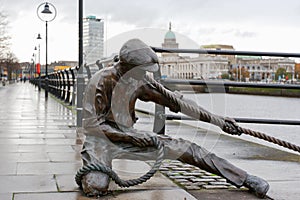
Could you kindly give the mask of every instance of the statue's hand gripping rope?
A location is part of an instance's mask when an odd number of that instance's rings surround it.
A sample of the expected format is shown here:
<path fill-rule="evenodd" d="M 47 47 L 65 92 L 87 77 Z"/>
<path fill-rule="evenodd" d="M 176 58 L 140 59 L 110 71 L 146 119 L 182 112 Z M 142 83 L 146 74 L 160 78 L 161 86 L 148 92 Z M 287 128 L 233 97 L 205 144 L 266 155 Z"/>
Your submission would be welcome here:
<path fill-rule="evenodd" d="M 241 135 L 242 133 L 253 136 L 258 138 L 278 145 L 295 151 L 300 152 L 300 147 L 294 144 L 276 138 L 257 131 L 255 131 L 241 127 L 237 125 L 234 119 L 221 117 L 213 114 L 198 106 L 187 103 L 180 98 L 172 92 L 164 88 L 164 86 L 156 81 L 150 76 L 146 75 L 145 80 L 151 84 L 161 93 L 171 100 L 170 101 L 180 106 L 181 112 L 189 116 L 199 120 L 213 124 L 221 128 L 224 132 L 235 135 Z"/>

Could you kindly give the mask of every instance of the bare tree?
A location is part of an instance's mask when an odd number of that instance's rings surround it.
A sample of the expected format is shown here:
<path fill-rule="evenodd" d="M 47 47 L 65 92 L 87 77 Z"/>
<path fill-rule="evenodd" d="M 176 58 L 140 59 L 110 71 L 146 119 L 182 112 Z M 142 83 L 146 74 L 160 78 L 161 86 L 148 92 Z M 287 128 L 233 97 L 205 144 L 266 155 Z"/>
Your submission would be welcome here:
<path fill-rule="evenodd" d="M 7 15 L 2 11 L 0 11 L 0 59 L 3 59 L 10 50 L 10 36 L 8 34 L 7 30 L 8 24 Z"/>
<path fill-rule="evenodd" d="M 16 57 L 12 52 L 8 52 L 5 57 L 0 64 L 4 67 L 7 72 L 7 76 L 8 80 L 16 79 L 17 77 L 17 75 L 21 69 L 19 62 L 18 64 L 18 59 Z M 14 74 L 15 76 L 12 75 Z"/>
<path fill-rule="evenodd" d="M 7 75 L 8 80 L 11 80 L 17 77 L 21 70 L 20 63 L 19 65 L 18 60 L 15 55 L 11 52 L 10 47 L 10 41 L 11 37 L 9 35 L 7 30 L 9 22 L 8 21 L 7 16 L 4 12 L 0 10 L 0 69 L 1 75 L 5 75 L 1 73 L 3 72 L 8 74 Z M 14 73 L 15 77 L 12 77 Z"/>

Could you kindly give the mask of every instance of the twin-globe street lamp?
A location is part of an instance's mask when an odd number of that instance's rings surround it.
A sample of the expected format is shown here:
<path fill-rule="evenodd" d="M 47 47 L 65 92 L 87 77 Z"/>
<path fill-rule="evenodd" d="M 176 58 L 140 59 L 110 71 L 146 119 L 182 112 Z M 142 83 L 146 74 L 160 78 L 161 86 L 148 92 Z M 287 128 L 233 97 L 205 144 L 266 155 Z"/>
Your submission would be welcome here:
<path fill-rule="evenodd" d="M 55 9 L 54 5 L 48 2 L 44 2 L 39 5 L 37 9 L 37 15 L 39 19 L 45 22 L 46 22 L 46 39 L 45 37 L 46 43 L 46 56 L 45 73 L 45 97 L 47 100 L 48 96 L 48 22 L 50 22 L 54 20 L 57 14 L 56 7 Z"/>

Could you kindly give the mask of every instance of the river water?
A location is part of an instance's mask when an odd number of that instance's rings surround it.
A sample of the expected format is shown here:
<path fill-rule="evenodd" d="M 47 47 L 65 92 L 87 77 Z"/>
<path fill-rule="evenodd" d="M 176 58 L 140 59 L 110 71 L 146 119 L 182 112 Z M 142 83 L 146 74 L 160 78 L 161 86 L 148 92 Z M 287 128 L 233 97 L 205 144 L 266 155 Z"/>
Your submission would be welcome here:
<path fill-rule="evenodd" d="M 245 95 L 218 93 L 205 93 L 199 94 L 187 93 L 183 93 L 184 97 L 193 100 L 200 106 L 211 112 L 219 115 L 239 118 L 241 117 L 250 118 L 271 119 L 300 120 L 300 99 L 298 98 L 279 97 L 267 96 Z M 288 125 L 280 125 L 258 124 L 240 123 L 239 125 L 243 127 L 262 132 L 282 140 L 285 140 L 299 146 L 300 144 L 300 126 Z M 154 111 L 154 105 L 138 102 L 137 107 L 143 109 Z M 242 139 L 249 140 L 266 145 L 269 145 L 268 143 L 249 136 L 242 135 Z M 270 144 L 271 146 L 275 145 Z"/>

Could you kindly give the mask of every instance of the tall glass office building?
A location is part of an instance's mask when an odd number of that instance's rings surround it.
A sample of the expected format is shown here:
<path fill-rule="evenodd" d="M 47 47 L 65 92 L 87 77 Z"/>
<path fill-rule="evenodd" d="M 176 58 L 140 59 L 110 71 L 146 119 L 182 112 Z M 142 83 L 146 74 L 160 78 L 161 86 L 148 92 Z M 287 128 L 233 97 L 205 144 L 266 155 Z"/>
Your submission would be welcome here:
<path fill-rule="evenodd" d="M 93 64 L 98 60 L 99 60 L 103 57 L 104 47 L 104 23 L 103 19 L 99 19 L 94 16 L 87 16 L 87 17 L 83 19 L 83 44 L 84 60 L 86 64 Z"/>

